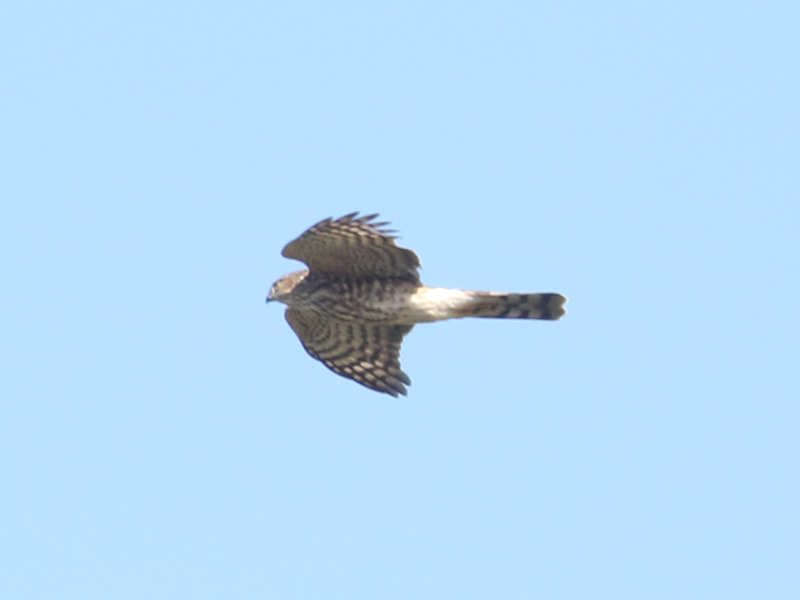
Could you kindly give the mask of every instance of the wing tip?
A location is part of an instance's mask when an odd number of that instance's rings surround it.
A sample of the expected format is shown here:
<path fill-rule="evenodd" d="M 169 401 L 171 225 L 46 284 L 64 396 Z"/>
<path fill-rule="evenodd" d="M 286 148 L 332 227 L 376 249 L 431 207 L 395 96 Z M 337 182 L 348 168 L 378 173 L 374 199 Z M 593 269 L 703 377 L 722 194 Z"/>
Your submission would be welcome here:
<path fill-rule="evenodd" d="M 386 228 L 391 223 L 387 221 L 374 222 L 380 215 L 378 212 L 360 216 L 360 211 L 354 211 L 336 219 L 329 218 L 318 225 L 333 223 L 333 222 L 356 223 L 365 226 L 388 240 L 395 240 L 399 236 L 393 235 L 398 231 L 395 229 Z"/>

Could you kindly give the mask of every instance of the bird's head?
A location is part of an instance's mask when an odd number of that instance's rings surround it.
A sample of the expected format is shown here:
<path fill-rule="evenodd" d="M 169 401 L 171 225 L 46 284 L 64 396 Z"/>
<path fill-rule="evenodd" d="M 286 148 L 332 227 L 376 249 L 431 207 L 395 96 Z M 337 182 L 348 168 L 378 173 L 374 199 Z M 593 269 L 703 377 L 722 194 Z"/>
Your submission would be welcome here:
<path fill-rule="evenodd" d="M 309 270 L 302 270 L 285 275 L 276 281 L 270 288 L 266 301 L 269 302 L 274 300 L 288 304 L 287 300 L 296 286 L 307 276 Z"/>

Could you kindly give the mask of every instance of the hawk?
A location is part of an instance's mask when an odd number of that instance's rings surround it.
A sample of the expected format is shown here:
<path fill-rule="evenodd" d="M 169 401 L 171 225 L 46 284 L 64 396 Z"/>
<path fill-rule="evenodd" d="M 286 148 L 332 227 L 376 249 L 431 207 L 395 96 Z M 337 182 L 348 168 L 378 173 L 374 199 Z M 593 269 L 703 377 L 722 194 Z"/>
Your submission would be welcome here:
<path fill-rule="evenodd" d="M 282 256 L 303 261 L 309 268 L 283 276 L 272 285 L 266 301 L 278 301 L 288 305 L 285 316 L 307 353 L 334 372 L 371 389 L 395 396 L 406 394 L 410 379 L 400 368 L 399 356 L 402 340 L 415 324 L 454 318 L 475 317 L 556 320 L 565 314 L 565 296 L 555 293 L 505 293 L 428 287 L 422 284 L 418 275 L 419 259 L 412 250 L 396 246 L 394 230 L 386 229 L 387 222 L 374 222 L 377 214 L 360 216 L 355 212 L 336 219 L 328 218 L 314 225 L 284 247 Z"/>

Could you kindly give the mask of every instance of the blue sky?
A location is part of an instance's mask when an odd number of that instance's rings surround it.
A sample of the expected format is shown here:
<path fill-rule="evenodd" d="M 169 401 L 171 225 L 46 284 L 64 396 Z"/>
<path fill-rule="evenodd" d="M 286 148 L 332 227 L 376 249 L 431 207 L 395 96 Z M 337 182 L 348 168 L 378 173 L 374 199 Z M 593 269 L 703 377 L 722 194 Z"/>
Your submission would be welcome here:
<path fill-rule="evenodd" d="M 13 599 L 332 598 L 796 598 L 800 542 L 798 474 L 798 160 L 797 7 L 789 2 L 372 2 L 137 2 L 15 3 L 0 18 L 2 158 L 0 403 L 0 596 Z M 464 320 L 419 326 L 406 338 L 402 360 L 413 381 L 408 398 L 381 396 L 336 376 L 305 355 L 277 305 L 263 305 L 270 283 L 300 265 L 279 256 L 281 247 L 313 222 L 355 210 L 381 213 L 423 260 L 422 280 L 432 285 L 525 292 L 558 291 L 570 296 L 569 313 L 560 323 Z"/>

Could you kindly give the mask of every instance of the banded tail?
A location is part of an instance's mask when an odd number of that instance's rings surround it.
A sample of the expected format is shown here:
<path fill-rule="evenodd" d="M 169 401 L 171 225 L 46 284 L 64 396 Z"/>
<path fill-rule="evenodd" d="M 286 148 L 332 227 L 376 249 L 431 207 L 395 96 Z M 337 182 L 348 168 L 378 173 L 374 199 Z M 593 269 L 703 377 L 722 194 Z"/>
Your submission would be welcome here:
<path fill-rule="evenodd" d="M 464 315 L 485 318 L 506 318 L 556 320 L 561 318 L 566 312 L 564 305 L 567 300 L 566 296 L 556 293 L 539 293 L 523 294 L 492 292 L 471 292 L 473 297 Z"/>

